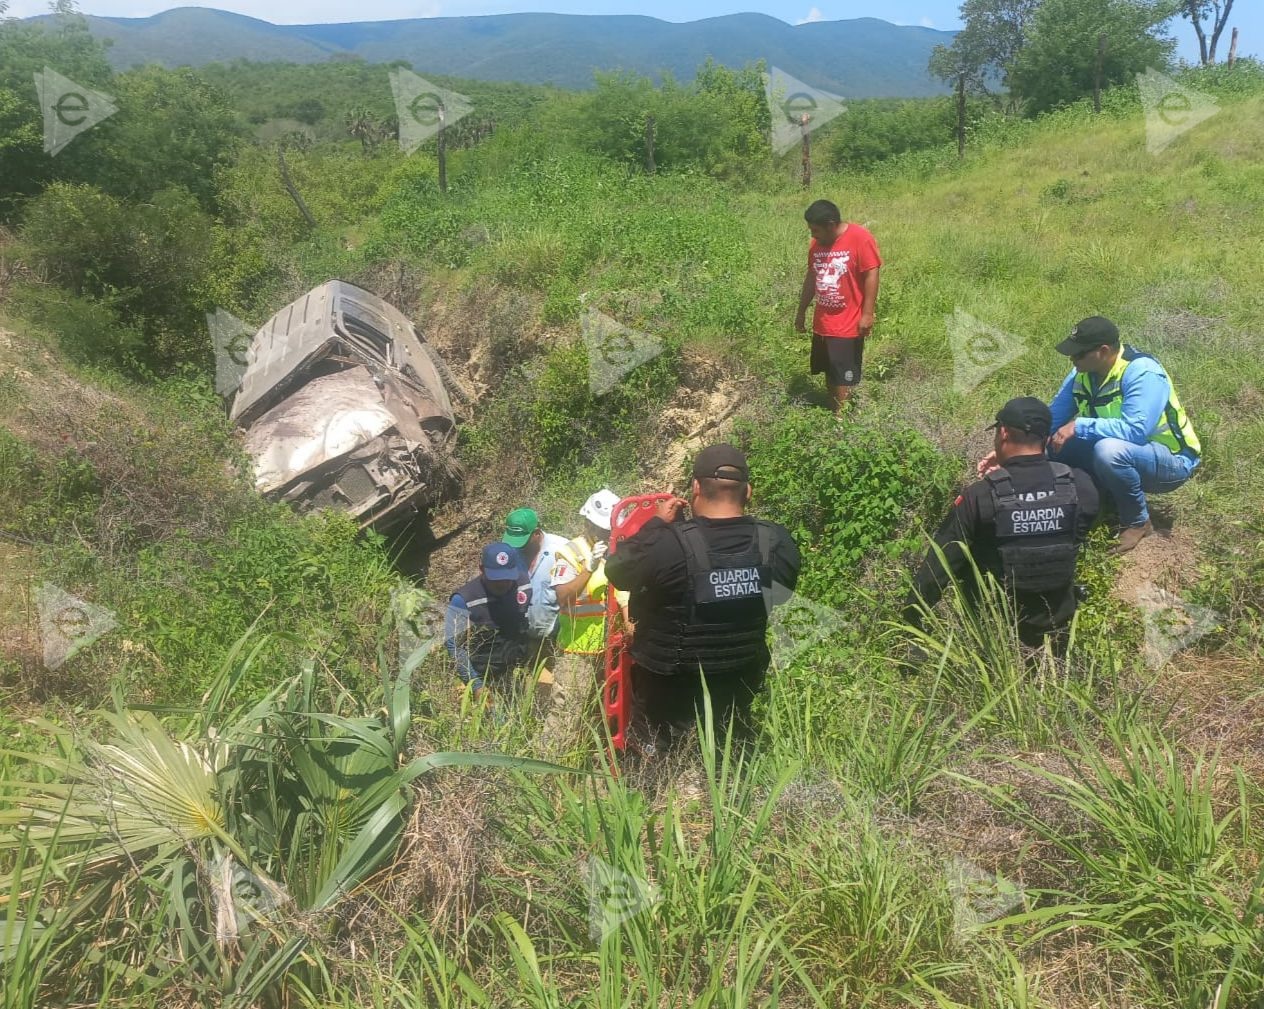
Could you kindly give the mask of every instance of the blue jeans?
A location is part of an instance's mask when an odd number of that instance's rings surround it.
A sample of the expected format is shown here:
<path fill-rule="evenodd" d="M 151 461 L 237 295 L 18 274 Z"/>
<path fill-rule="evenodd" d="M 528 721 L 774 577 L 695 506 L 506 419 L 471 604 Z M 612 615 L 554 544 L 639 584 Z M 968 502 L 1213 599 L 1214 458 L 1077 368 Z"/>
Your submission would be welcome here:
<path fill-rule="evenodd" d="M 1090 443 L 1080 438 L 1072 438 L 1052 459 L 1088 471 L 1098 486 L 1113 497 L 1122 527 L 1140 526 L 1149 520 L 1145 493 L 1169 493 L 1184 485 L 1201 460 L 1192 453 L 1173 454 L 1166 446 L 1152 442 L 1142 445 L 1109 438 Z"/>

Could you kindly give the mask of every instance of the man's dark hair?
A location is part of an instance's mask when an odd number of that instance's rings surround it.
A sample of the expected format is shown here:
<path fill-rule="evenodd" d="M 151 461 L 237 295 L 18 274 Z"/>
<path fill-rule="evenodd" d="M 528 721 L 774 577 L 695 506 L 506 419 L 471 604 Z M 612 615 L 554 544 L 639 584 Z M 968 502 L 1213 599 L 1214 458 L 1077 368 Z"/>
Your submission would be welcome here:
<path fill-rule="evenodd" d="M 1045 435 L 1038 433 L 1032 433 L 1019 428 L 1002 425 L 1013 443 L 1026 447 L 1043 446 L 1047 439 Z"/>
<path fill-rule="evenodd" d="M 733 480 L 710 477 L 698 479 L 701 496 L 707 500 L 744 506 L 746 502 L 746 495 L 748 484 L 743 480 Z"/>
<path fill-rule="evenodd" d="M 809 224 L 816 225 L 841 223 L 841 215 L 838 207 L 833 203 L 827 200 L 817 200 L 808 207 L 804 214 L 805 221 Z"/>

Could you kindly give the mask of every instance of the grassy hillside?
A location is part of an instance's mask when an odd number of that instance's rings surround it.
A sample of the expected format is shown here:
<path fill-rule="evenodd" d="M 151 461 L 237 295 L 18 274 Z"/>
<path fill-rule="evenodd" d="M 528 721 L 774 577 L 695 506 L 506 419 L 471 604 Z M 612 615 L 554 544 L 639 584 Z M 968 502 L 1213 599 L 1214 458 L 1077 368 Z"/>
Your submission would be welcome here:
<path fill-rule="evenodd" d="M 1148 153 L 1136 94 L 1111 94 L 1102 117 L 1078 107 L 1031 124 L 989 124 L 963 162 L 938 149 L 798 187 L 788 165 L 741 187 L 688 171 L 647 177 L 577 145 L 561 111 L 452 156 L 448 197 L 439 196 L 431 156 L 317 147 L 293 153 L 291 169 L 321 222 L 309 231 L 270 182 L 268 153 L 246 151 L 220 181 L 214 280 L 221 305 L 253 321 L 329 274 L 365 283 L 409 309 L 479 397 L 461 432 L 468 494 L 432 523 L 453 538 L 413 580 L 389 569 L 390 545 L 326 518 L 300 520 L 251 498 L 204 377 L 145 383 L 70 367 L 26 311 L 0 343 L 0 504 L 7 538 L 0 595 L 24 611 L 7 625 L 0 859 L 0 925 L 5 1005 L 594 1006 L 1254 1009 L 1264 998 L 1264 678 L 1264 530 L 1260 518 L 1264 368 L 1253 351 L 1264 308 L 1255 275 L 1264 256 L 1264 93 L 1220 91 L 1220 112 L 1157 156 Z M 678 485 L 691 449 L 724 433 L 749 448 L 760 511 L 794 528 L 805 555 L 798 636 L 780 651 L 749 754 L 686 754 L 680 765 L 611 777 L 583 720 L 547 735 L 530 696 L 483 712 L 459 691 L 440 649 L 406 671 L 424 600 L 399 588 L 450 592 L 509 507 L 534 502 L 552 530 L 573 532 L 576 506 L 605 481 L 622 492 Z M 1105 313 L 1170 369 L 1207 452 L 1197 479 L 1156 507 L 1162 531 L 1121 564 L 1096 532 L 1080 572 L 1091 588 L 1068 659 L 1025 665 L 1002 612 L 971 617 L 949 603 L 928 626 L 926 665 L 906 664 L 913 635 L 896 621 L 907 566 L 989 437 L 983 429 L 1006 397 L 1051 392 L 1066 366 L 1051 348 L 1081 316 Z M 790 328 L 806 251 L 803 206 L 827 195 L 876 233 L 886 261 L 878 320 L 856 409 L 837 425 L 806 378 L 806 341 Z M 117 612 L 121 627 L 51 675 L 39 663 L 32 593 L 43 577 Z M 579 313 L 593 307 L 661 341 L 664 352 L 601 398 L 588 389 Z M 957 389 L 948 320 L 965 314 L 998 331 L 999 362 L 972 388 Z M 551 760 L 578 770 L 466 766 L 447 751 Z M 94 714 L 110 685 L 163 716 Z M 43 834 L 21 843 L 22 802 L 54 811 Z M 45 781 L 78 781 L 76 819 L 57 818 L 63 794 Z M 119 753 L 147 754 L 156 774 L 139 773 Z M 110 801 L 138 794 L 120 822 Z"/>

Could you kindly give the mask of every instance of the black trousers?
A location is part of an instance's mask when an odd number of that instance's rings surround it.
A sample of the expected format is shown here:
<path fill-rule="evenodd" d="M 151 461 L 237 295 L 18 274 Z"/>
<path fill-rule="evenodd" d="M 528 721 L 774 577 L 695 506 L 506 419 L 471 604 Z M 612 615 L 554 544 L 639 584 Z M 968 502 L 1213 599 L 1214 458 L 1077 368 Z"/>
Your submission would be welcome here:
<path fill-rule="evenodd" d="M 752 729 L 750 722 L 750 704 L 764 687 L 766 670 L 762 667 L 716 675 L 699 675 L 698 671 L 673 675 L 661 675 L 634 664 L 631 670 L 632 705 L 631 726 L 632 740 L 639 745 L 652 744 L 656 751 L 668 749 L 692 730 L 703 711 L 704 686 L 710 698 L 717 739 L 722 740 L 729 729 L 730 720 L 734 723 L 734 731 L 740 739 L 748 737 Z"/>

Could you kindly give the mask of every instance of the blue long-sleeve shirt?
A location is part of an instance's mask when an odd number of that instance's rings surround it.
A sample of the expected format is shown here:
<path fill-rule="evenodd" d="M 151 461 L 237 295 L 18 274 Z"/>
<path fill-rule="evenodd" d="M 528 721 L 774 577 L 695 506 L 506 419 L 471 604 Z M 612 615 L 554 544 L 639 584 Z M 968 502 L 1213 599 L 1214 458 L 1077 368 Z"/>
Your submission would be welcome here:
<path fill-rule="evenodd" d="M 1145 445 L 1161 422 L 1171 394 L 1171 383 L 1159 362 L 1150 357 L 1139 357 L 1129 363 L 1121 378 L 1122 405 L 1121 414 L 1118 418 L 1097 418 L 1078 416 L 1073 394 L 1077 373 L 1073 368 L 1051 402 L 1052 427 L 1055 431 L 1075 416 L 1075 436 L 1092 444 L 1108 437 L 1139 445 Z M 1098 381 L 1093 377 L 1093 388 L 1097 389 Z"/>
<path fill-rule="evenodd" d="M 470 622 L 469 611 L 463 598 L 458 594 L 452 596 L 445 614 L 444 627 L 444 645 L 455 661 L 457 674 L 462 682 L 472 684 L 475 689 L 483 687 L 483 678 L 472 666 L 466 644 Z"/>

